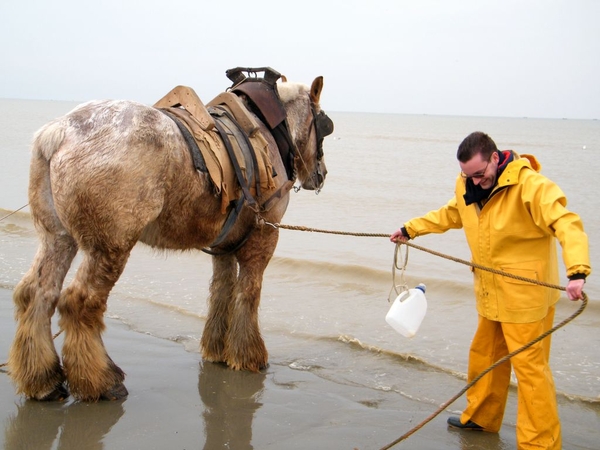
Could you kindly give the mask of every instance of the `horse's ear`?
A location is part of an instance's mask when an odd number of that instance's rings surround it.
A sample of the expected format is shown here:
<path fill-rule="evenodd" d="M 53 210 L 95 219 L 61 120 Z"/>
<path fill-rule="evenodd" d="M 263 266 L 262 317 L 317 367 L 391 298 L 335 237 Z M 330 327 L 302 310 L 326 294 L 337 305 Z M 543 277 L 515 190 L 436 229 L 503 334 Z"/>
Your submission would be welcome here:
<path fill-rule="evenodd" d="M 320 76 L 316 78 L 315 79 L 311 86 L 310 94 L 311 100 L 313 103 L 318 104 L 320 99 L 321 92 L 323 87 L 323 78 L 324 77 Z"/>

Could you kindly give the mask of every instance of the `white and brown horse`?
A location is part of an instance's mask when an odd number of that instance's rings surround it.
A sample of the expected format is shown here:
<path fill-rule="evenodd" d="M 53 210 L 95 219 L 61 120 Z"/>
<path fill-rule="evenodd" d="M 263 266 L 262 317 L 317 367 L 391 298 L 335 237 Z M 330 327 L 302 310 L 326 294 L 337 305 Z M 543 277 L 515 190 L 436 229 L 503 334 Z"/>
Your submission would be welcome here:
<path fill-rule="evenodd" d="M 80 105 L 68 114 L 47 124 L 38 131 L 34 139 L 30 171 L 29 197 L 31 214 L 41 242 L 32 265 L 14 290 L 17 330 L 9 355 L 9 372 L 18 392 L 34 400 L 60 400 L 71 394 L 80 400 L 118 399 L 127 396 L 123 372 L 110 358 L 103 344 L 104 319 L 109 293 L 122 273 L 132 249 L 138 241 L 160 249 L 174 250 L 203 249 L 211 245 L 220 234 L 227 217 L 221 210 L 221 202 L 207 174 L 195 170 L 188 146 L 175 122 L 158 109 L 129 101 L 95 101 Z M 289 190 L 285 190 L 276 204 L 258 217 L 255 209 L 244 205 L 225 239 L 213 251 L 213 275 L 210 287 L 208 316 L 201 339 L 201 352 L 206 361 L 225 363 L 234 370 L 258 371 L 267 366 L 268 354 L 259 329 L 258 314 L 263 274 L 274 252 L 278 239 L 278 229 L 263 223 L 262 218 L 271 223 L 280 222 L 288 205 Z M 280 104 L 285 112 L 289 143 L 295 153 L 293 172 L 305 189 L 320 189 L 326 173 L 318 130 L 324 120 L 328 135 L 332 130 L 332 121 L 320 110 L 319 101 L 324 79 L 317 77 L 310 86 L 288 82 L 275 84 Z M 273 133 L 259 112 L 254 115 L 267 142 L 276 188 L 290 182 Z M 51 319 L 57 307 L 64 336 L 61 361 L 54 346 L 51 330 Z M 84 257 L 71 283 L 63 290 L 64 279 L 78 250 Z"/>

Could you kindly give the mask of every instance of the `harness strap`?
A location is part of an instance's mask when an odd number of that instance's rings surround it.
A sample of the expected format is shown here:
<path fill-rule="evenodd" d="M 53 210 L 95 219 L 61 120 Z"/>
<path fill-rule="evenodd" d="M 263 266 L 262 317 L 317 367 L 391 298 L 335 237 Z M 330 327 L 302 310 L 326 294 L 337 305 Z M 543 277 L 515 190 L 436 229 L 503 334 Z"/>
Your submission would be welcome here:
<path fill-rule="evenodd" d="M 163 113 L 173 120 L 178 127 L 185 140 L 191 155 L 195 169 L 204 173 L 208 173 L 208 169 L 206 165 L 205 161 L 195 140 L 188 128 L 172 113 L 165 109 L 158 109 Z"/>
<path fill-rule="evenodd" d="M 294 159 L 298 153 L 290 134 L 289 128 L 287 125 L 287 114 L 278 94 L 276 85 L 271 78 L 270 82 L 262 81 L 249 81 L 247 80 L 235 85 L 231 92 L 239 95 L 242 94 L 248 97 L 250 109 L 260 118 L 263 123 L 267 125 L 272 135 L 275 140 L 287 173 L 288 179 L 295 181 L 296 177 Z M 275 77 L 279 77 L 278 73 Z"/>
<path fill-rule="evenodd" d="M 218 246 L 223 242 L 235 223 L 243 206 L 244 202 L 244 197 L 242 196 L 234 202 L 234 206 L 229 212 L 226 220 L 219 234 L 215 240 L 207 247 L 211 249 Z M 236 249 L 242 246 L 250 235 L 252 229 L 247 235 L 236 248 Z M 203 252 L 214 255 L 218 253 L 211 250 L 206 249 L 202 249 Z"/>
<path fill-rule="evenodd" d="M 296 156 L 295 146 L 292 140 L 285 121 L 284 121 L 270 131 L 275 141 L 286 170 L 286 174 L 289 180 L 296 180 L 296 171 L 294 162 L 295 154 Z"/>
<path fill-rule="evenodd" d="M 254 177 L 256 184 L 257 196 L 260 195 L 260 182 L 258 175 L 258 165 L 253 147 L 247 135 L 240 127 L 240 126 L 225 109 L 218 107 L 211 107 L 210 112 L 214 119 L 215 127 L 221 136 L 233 167 L 240 186 L 242 190 L 242 195 L 235 201 L 217 238 L 209 245 L 208 249 L 201 249 L 206 253 L 213 255 L 224 254 L 234 251 L 241 247 L 247 240 L 254 229 L 255 228 L 251 228 L 242 240 L 236 244 L 234 248 L 222 253 L 211 250 L 223 242 L 235 224 L 245 202 L 254 209 L 258 210 L 255 198 L 251 194 L 245 177 L 244 176 L 230 139 L 235 139 L 242 150 L 246 162 L 250 159 L 250 167 L 247 167 L 247 177 L 249 182 Z"/>
<path fill-rule="evenodd" d="M 294 185 L 294 181 L 288 180 L 281 186 L 266 200 L 261 204 L 261 211 L 269 211 L 271 207 L 281 200 L 282 197 L 286 194 L 292 189 Z"/>
<path fill-rule="evenodd" d="M 256 212 L 267 211 L 277 203 L 292 188 L 296 177 L 294 161 L 296 150 L 287 125 L 286 113 L 273 83 L 244 83 L 242 87 L 238 85 L 233 94 L 227 93 L 221 95 L 205 108 L 206 118 L 219 134 L 226 150 L 237 181 L 242 193 L 239 198 L 230 202 L 226 219 L 219 234 L 204 252 L 213 255 L 225 254 L 235 251 L 243 246 L 256 227 L 251 227 L 243 238 L 232 247 L 222 251 L 213 249 L 223 243 L 233 228 L 245 204 Z M 255 152 L 250 137 L 256 133 L 258 126 L 248 114 L 237 114 L 235 119 L 229 109 L 239 113 L 243 107 L 238 94 L 244 94 L 250 99 L 251 109 L 269 128 L 278 148 L 284 164 L 288 180 L 259 205 L 256 199 L 261 199 L 261 173 L 258 164 L 258 157 Z M 175 112 L 158 108 L 175 122 L 187 144 L 196 170 L 209 173 L 206 162 L 190 129 L 183 119 L 176 116 Z M 169 97 L 170 103 L 177 100 L 178 104 L 183 104 L 179 95 L 174 100 Z M 249 186 L 255 187 L 256 196 L 252 195 Z M 244 161 L 243 167 L 239 164 Z"/>
<path fill-rule="evenodd" d="M 261 194 L 261 185 L 260 172 L 256 152 L 249 138 L 249 134 L 244 127 L 244 124 L 239 121 L 226 109 L 220 106 L 212 107 L 210 110 L 214 117 L 227 118 L 227 121 L 223 120 L 223 123 L 227 122 L 231 125 L 230 130 L 239 147 L 242 151 L 245 161 L 250 160 L 251 166 L 246 165 L 247 173 L 246 178 L 249 183 L 253 177 L 255 184 L 255 194 L 256 198 L 260 198 Z"/>
<path fill-rule="evenodd" d="M 250 192 L 249 188 L 240 166 L 230 139 L 232 138 L 238 140 L 236 136 L 245 136 L 244 132 L 236 133 L 239 129 L 235 121 L 224 111 L 221 113 L 215 113 L 215 111 L 210 111 L 215 120 L 215 126 L 220 134 L 227 151 L 239 184 L 242 190 L 243 196 L 250 206 L 256 206 L 256 201 Z M 251 167 L 248 167 L 248 179 L 250 180 L 254 175 L 256 171 L 256 165 L 253 157 Z M 244 141 L 253 155 L 254 151 L 247 137 Z"/>

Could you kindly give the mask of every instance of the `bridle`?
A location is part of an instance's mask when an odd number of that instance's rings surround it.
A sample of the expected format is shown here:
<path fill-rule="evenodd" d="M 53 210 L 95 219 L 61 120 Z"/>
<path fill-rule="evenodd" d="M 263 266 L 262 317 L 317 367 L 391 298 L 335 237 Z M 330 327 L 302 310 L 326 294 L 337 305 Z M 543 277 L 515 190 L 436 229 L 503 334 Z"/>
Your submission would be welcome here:
<path fill-rule="evenodd" d="M 334 126 L 333 122 L 326 114 L 322 109 L 317 114 L 316 109 L 314 104 L 311 104 L 311 109 L 313 118 L 312 125 L 315 131 L 317 142 L 317 160 L 320 162 L 324 155 L 323 148 L 323 142 L 325 137 L 331 135 L 334 130 Z"/>
<path fill-rule="evenodd" d="M 324 156 L 323 143 L 325 137 L 333 133 L 334 127 L 333 122 L 322 109 L 318 113 L 315 104 L 311 102 L 311 109 L 312 117 L 310 130 L 307 141 L 308 143 L 314 129 L 316 141 L 316 169 L 311 176 L 313 178 L 315 189 L 315 193 L 318 194 L 322 188 L 325 180 L 325 177 L 322 171 L 322 160 Z M 306 168 L 306 164 L 298 151 L 298 156 Z M 300 188 L 295 189 L 296 193 Z"/>

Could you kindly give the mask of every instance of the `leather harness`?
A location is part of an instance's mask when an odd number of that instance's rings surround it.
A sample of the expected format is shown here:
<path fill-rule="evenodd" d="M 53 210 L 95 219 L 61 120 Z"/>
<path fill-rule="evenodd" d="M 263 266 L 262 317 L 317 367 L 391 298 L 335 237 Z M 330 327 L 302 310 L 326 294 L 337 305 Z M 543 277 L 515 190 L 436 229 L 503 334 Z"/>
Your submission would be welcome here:
<path fill-rule="evenodd" d="M 191 154 L 195 169 L 201 172 L 210 174 L 217 191 L 223 196 L 222 210 L 228 210 L 228 215 L 219 235 L 204 251 L 211 254 L 219 254 L 212 249 L 222 244 L 233 227 L 245 203 L 256 212 L 267 211 L 292 188 L 296 177 L 294 162 L 296 150 L 287 126 L 286 113 L 277 93 L 274 81 L 269 79 L 245 78 L 228 92 L 220 94 L 205 107 L 192 88 L 179 85 L 153 105 L 174 121 L 182 134 Z M 289 180 L 276 190 L 272 178 L 276 175 L 269 161 L 264 162 L 265 155 L 261 155 L 262 165 L 257 158 L 257 149 L 252 145 L 252 141 L 266 144 L 253 117 L 248 112 L 239 99 L 239 94 L 248 97 L 251 109 L 268 128 L 276 142 Z M 226 182 L 226 174 L 216 175 L 216 165 L 222 173 L 228 170 L 222 156 L 218 162 L 211 161 L 219 144 L 209 137 L 217 131 L 234 173 L 238 185 L 242 192 L 238 198 L 229 200 L 235 189 Z M 254 228 L 251 228 L 245 237 L 226 253 L 239 249 L 246 241 Z M 269 195 L 266 199 L 262 199 L 263 194 Z M 261 190 L 261 182 L 266 189 Z M 208 146 L 213 152 L 207 151 Z M 261 199 L 260 205 L 256 199 Z"/>

